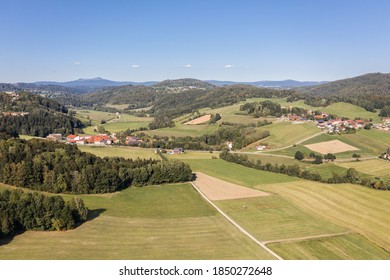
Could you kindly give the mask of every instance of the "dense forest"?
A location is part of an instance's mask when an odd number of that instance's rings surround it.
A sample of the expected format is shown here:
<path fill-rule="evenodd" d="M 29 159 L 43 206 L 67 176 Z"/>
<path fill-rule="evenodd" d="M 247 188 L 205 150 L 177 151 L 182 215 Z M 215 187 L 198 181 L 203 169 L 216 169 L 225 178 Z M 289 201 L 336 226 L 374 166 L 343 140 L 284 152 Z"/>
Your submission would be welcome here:
<path fill-rule="evenodd" d="M 6 190 L 0 193 L 0 238 L 9 235 L 11 235 L 17 231 L 30 230 L 67 230 L 75 228 L 79 224 L 87 220 L 88 214 L 88 210 L 85 206 L 83 200 L 79 198 L 75 198 L 69 201 L 65 202 L 61 196 L 49 196 L 41 194 L 28 192 L 24 192 L 20 190 Z"/>
<path fill-rule="evenodd" d="M 104 193 L 113 192 L 127 187 L 131 185 L 140 186 L 151 184 L 171 183 L 187 181 L 192 178 L 192 171 L 187 164 L 180 162 L 161 162 L 156 160 L 113 158 L 101 158 L 91 154 L 82 152 L 76 146 L 34 139 L 28 141 L 17 139 L 0 140 L 0 181 L 7 184 L 55 193 Z"/>
<path fill-rule="evenodd" d="M 22 92 L 13 94 L 0 93 L 0 131 L 11 130 L 21 134 L 44 137 L 51 133 L 71 134 L 83 127 L 81 121 L 73 117 L 68 111 L 66 107 L 53 100 L 29 93 Z"/>

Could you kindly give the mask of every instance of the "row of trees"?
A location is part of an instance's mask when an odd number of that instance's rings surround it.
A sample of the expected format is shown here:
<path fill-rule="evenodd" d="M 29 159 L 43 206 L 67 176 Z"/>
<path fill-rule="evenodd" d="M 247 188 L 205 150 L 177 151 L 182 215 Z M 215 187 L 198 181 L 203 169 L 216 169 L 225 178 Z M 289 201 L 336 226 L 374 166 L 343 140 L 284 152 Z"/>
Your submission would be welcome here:
<path fill-rule="evenodd" d="M 328 153 L 323 156 L 312 152 L 312 153 L 309 154 L 309 158 L 312 159 L 314 164 L 322 164 L 323 162 L 323 160 L 332 161 L 332 162 L 336 159 L 336 155 L 332 154 L 333 153 Z M 295 153 L 294 157 L 295 159 L 300 161 L 305 159 L 306 157 L 306 155 L 300 151 L 299 150 Z"/>
<path fill-rule="evenodd" d="M 188 181 L 192 175 L 191 170 L 188 165 L 181 162 L 172 164 L 150 159 L 145 159 L 101 158 L 89 153 L 82 152 L 75 146 L 34 139 L 27 141 L 15 139 L 0 140 L 0 181 L 7 184 L 55 193 L 102 193 L 113 192 L 133 185 L 140 186 L 148 184 Z"/>
<path fill-rule="evenodd" d="M 85 206 L 83 200 L 79 198 L 75 198 L 70 201 L 65 202 L 61 196 L 48 196 L 36 193 L 26 192 L 19 190 L 6 190 L 0 193 L 0 237 L 13 234 L 16 230 L 67 230 L 72 229 L 81 223 L 87 220 L 88 214 L 88 210 Z"/>
<path fill-rule="evenodd" d="M 256 162 L 249 160 L 247 155 L 241 154 L 230 153 L 227 149 L 221 150 L 220 157 L 221 159 L 255 169 L 277 173 L 285 174 L 289 176 L 297 177 L 309 180 L 333 184 L 344 183 L 358 184 L 364 186 L 381 190 L 390 190 L 390 185 L 386 185 L 382 180 L 374 180 L 370 178 L 365 177 L 361 177 L 359 173 L 353 168 L 349 168 L 344 175 L 340 175 L 336 173 L 332 173 L 332 177 L 328 178 L 324 178 L 317 172 L 313 172 L 306 169 L 300 167 L 296 164 L 292 165 L 288 165 L 282 164 L 281 165 L 275 164 L 273 165 L 269 163 L 262 165 L 261 160 L 257 160 Z"/>

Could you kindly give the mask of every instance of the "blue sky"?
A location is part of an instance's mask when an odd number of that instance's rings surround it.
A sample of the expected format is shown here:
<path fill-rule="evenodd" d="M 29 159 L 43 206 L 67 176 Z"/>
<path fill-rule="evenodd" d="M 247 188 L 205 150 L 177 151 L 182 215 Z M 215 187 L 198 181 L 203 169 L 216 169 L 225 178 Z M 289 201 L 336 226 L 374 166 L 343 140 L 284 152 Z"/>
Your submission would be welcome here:
<path fill-rule="evenodd" d="M 372 72 L 390 73 L 390 16 L 390 1 L 329 0 L 325 1 L 250 0 L 230 1 L 205 0 L 189 1 L 141 1 L 131 0 L 125 1 L 23 0 L 0 0 L 0 82 L 9 82 L 49 80 L 64 81 L 82 78 L 100 77 L 120 81 L 139 81 L 171 79 L 189 77 L 201 79 L 211 79 L 241 81 L 296 79 L 300 80 L 334 80 Z"/>

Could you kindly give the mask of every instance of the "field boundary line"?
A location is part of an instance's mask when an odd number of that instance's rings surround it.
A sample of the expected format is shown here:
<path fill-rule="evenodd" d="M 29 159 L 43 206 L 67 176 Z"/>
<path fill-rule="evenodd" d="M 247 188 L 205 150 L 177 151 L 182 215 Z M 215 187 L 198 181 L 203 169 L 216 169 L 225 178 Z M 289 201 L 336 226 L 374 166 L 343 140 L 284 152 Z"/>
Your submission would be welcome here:
<path fill-rule="evenodd" d="M 284 259 L 270 249 L 262 242 L 258 240 L 243 228 L 232 219 L 226 214 L 217 206 L 204 194 L 201 191 L 194 182 L 190 182 L 197 192 L 212 206 L 224 217 L 240 231 L 264 249 L 273 256 L 279 260 L 283 260 Z"/>
<path fill-rule="evenodd" d="M 281 243 L 295 241 L 303 241 L 307 240 L 323 238 L 330 237 L 340 236 L 350 234 L 355 232 L 349 230 L 341 233 L 328 234 L 324 234 L 311 236 L 302 237 L 294 238 L 290 238 L 275 240 L 264 241 L 263 243 L 265 244 L 276 243 Z"/>

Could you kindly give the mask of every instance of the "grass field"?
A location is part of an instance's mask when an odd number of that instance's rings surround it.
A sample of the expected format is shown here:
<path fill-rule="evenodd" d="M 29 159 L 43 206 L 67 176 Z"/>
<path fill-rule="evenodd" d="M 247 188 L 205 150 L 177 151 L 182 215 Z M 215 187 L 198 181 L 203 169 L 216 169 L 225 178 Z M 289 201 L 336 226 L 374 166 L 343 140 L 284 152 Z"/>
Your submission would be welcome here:
<path fill-rule="evenodd" d="M 76 117 L 86 122 L 90 120 L 92 125 L 92 126 L 85 128 L 84 131 L 87 134 L 97 134 L 93 131 L 95 126 L 101 126 L 105 128 L 108 132 L 114 133 L 122 131 L 129 129 L 134 129 L 142 127 L 148 127 L 148 124 L 154 119 L 150 117 L 138 117 L 133 115 L 123 114 L 118 115 L 114 113 L 105 112 L 90 110 L 76 110 Z M 106 124 L 101 124 L 102 119 L 106 121 Z"/>
<path fill-rule="evenodd" d="M 281 239 L 301 236 L 308 236 L 341 232 L 348 230 L 362 235 L 358 246 L 371 247 L 373 243 L 389 251 L 390 247 L 390 202 L 390 192 L 379 191 L 362 187 L 357 185 L 345 184 L 330 185 L 288 177 L 285 180 L 283 175 L 272 173 L 262 172 L 226 162 L 221 163 L 216 160 L 203 160 L 183 160 L 190 164 L 194 170 L 203 172 L 212 176 L 241 185 L 252 187 L 274 194 L 273 196 L 229 201 L 221 201 L 217 204 L 230 215 L 237 222 L 263 241 L 270 241 L 264 239 Z M 356 259 L 366 258 L 365 253 L 358 254 L 346 248 L 346 254 Z M 338 167 L 332 163 L 323 165 L 327 172 Z M 375 253 L 377 258 L 382 258 L 383 249 Z M 247 205 L 246 211 L 242 206 Z M 345 258 L 342 254 L 338 258 Z"/>
<path fill-rule="evenodd" d="M 170 159 L 186 160 L 187 159 L 212 159 L 213 156 L 218 158 L 219 156 L 219 152 L 215 152 L 211 153 L 207 151 L 188 151 L 188 150 L 181 154 L 169 155 L 171 154 L 165 154 L 166 157 Z"/>
<path fill-rule="evenodd" d="M 106 146 L 101 147 L 97 146 L 87 146 L 79 145 L 78 147 L 81 151 L 86 152 L 94 154 L 100 157 L 119 157 L 135 159 L 139 158 L 148 159 L 150 158 L 155 159 L 160 159 L 159 155 L 154 153 L 154 149 L 144 149 L 136 147 L 128 147 L 120 146 L 122 147 Z"/>
<path fill-rule="evenodd" d="M 385 178 L 390 178 L 390 162 L 388 161 L 377 159 L 374 159 L 370 160 L 359 161 L 347 162 L 341 162 L 336 164 L 338 165 L 345 168 L 355 168 L 357 171 L 368 174 L 378 177 Z"/>
<path fill-rule="evenodd" d="M 269 244 L 268 247 L 284 258 L 287 259 L 294 259 L 335 260 L 369 260 L 390 259 L 390 254 L 365 238 L 358 234 L 348 234 L 346 235 L 307 240 L 296 242 L 292 242 Z"/>
<path fill-rule="evenodd" d="M 261 241 L 266 241 L 282 239 L 303 237 L 313 235 L 338 233 L 347 231 L 346 229 L 325 221 L 321 217 L 310 214 L 297 207 L 282 197 L 277 195 L 270 195 L 272 196 L 221 201 L 216 201 L 217 206 L 221 208 L 226 213 L 253 235 Z M 247 208 L 242 208 L 244 204 Z"/>
<path fill-rule="evenodd" d="M 303 209 L 321 216 L 327 221 L 352 230 L 359 233 L 368 239 L 387 250 L 390 250 L 390 212 L 390 192 L 371 189 L 356 185 L 346 184 L 341 184 L 331 185 L 301 180 L 303 181 L 291 182 L 283 184 L 265 184 L 257 187 L 261 190 L 275 193 L 292 202 Z"/>
<path fill-rule="evenodd" d="M 347 144 L 355 147 L 359 149 L 358 151 L 354 151 L 339 153 L 336 154 L 337 158 L 352 158 L 353 153 L 357 153 L 364 157 L 375 157 L 379 156 L 382 152 L 386 151 L 389 145 L 390 141 L 390 133 L 388 132 L 376 130 L 362 130 L 354 134 L 346 134 L 336 135 L 322 134 L 300 144 L 295 147 L 288 148 L 284 150 L 275 151 L 270 153 L 284 155 L 293 156 L 297 150 L 299 150 L 307 154 L 311 152 L 308 148 L 304 147 L 304 145 L 317 143 L 326 141 L 337 140 L 341 141 Z"/>
<path fill-rule="evenodd" d="M 267 144 L 273 148 L 278 148 L 287 146 L 295 144 L 297 142 L 313 135 L 321 131 L 311 122 L 307 122 L 302 124 L 295 124 L 295 125 L 290 122 L 278 122 L 263 128 L 270 132 L 270 136 L 260 141 Z"/>
<path fill-rule="evenodd" d="M 220 159 L 184 159 L 181 161 L 188 163 L 191 167 L 193 171 L 199 171 L 204 173 L 218 178 L 227 181 L 241 185 L 245 186 L 252 187 L 256 186 L 260 184 L 264 184 L 281 183 L 294 181 L 299 180 L 298 178 L 290 177 L 286 175 L 267 172 L 249 168 L 236 164 L 227 162 Z"/>
<path fill-rule="evenodd" d="M 29 231 L 15 237 L 11 242 L 0 246 L 0 259 L 150 259 L 272 259 L 272 257 L 260 247 L 243 235 L 203 200 L 190 184 L 176 184 L 157 187 L 132 188 L 110 195 L 94 195 L 82 196 L 88 207 L 94 210 L 95 218 L 85 223 L 76 229 L 65 232 L 49 232 Z"/>

